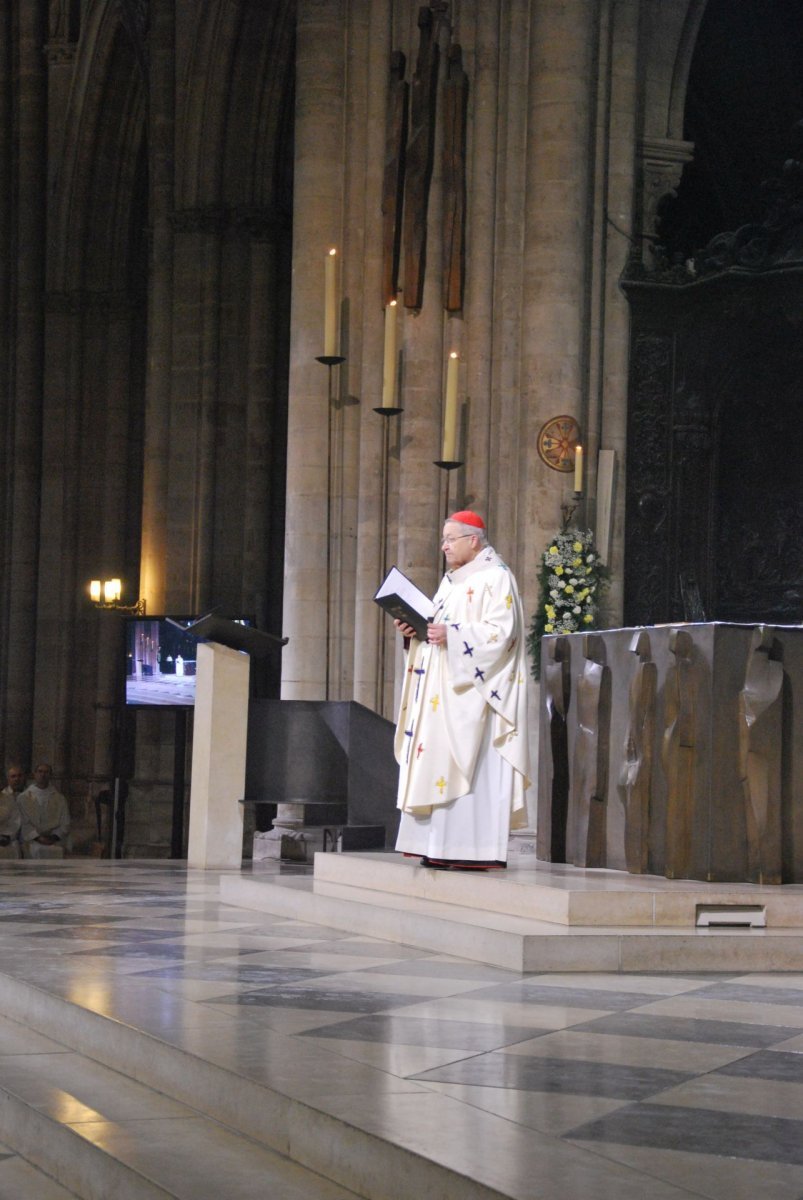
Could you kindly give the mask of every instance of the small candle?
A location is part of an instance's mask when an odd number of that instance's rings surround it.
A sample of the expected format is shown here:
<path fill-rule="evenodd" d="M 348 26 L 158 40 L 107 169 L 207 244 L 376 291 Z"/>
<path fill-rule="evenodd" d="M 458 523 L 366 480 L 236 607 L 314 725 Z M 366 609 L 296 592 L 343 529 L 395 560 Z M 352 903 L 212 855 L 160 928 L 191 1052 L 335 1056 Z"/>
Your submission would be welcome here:
<path fill-rule="evenodd" d="M 458 376 L 458 356 L 456 352 L 451 352 L 448 360 L 446 386 L 442 454 L 442 462 L 456 462 L 457 404 Z"/>
<path fill-rule="evenodd" d="M 575 448 L 574 483 L 574 491 L 580 493 L 583 491 L 583 449 L 581 444 L 577 444 Z"/>
<path fill-rule="evenodd" d="M 329 250 L 325 260 L 325 307 L 324 330 L 324 356 L 333 357 L 337 355 L 336 342 L 337 323 L 336 280 L 336 256 L 337 252 L 334 248 Z"/>
<path fill-rule="evenodd" d="M 396 350 L 397 342 L 397 302 L 394 298 L 385 308 L 382 407 L 395 407 L 397 374 Z"/>

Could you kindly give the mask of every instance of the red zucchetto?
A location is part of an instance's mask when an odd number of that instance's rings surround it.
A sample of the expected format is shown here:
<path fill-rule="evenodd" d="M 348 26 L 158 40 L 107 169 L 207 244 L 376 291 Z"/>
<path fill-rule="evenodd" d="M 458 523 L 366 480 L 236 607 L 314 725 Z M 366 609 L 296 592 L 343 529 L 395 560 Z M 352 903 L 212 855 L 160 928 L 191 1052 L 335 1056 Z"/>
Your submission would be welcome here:
<path fill-rule="evenodd" d="M 461 510 L 450 515 L 447 519 L 449 521 L 476 527 L 485 530 L 485 524 L 482 518 L 476 513 L 470 510 Z"/>

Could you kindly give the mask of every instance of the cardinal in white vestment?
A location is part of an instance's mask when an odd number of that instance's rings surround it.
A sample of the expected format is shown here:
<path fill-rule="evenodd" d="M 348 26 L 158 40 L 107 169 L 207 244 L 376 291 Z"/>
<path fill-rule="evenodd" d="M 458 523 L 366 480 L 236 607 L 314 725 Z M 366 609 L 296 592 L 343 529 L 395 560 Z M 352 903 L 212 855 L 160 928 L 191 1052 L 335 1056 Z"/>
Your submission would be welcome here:
<path fill-rule="evenodd" d="M 448 569 L 434 598 L 426 642 L 418 639 L 412 627 L 397 621 L 397 628 L 410 639 L 394 749 L 400 768 L 398 806 L 402 811 L 396 849 L 408 855 L 420 856 L 424 866 L 470 869 L 506 866 L 509 830 L 527 825 L 524 793 L 528 786 L 527 675 L 524 614 L 513 574 L 487 542 L 485 525 L 479 514 L 464 509 L 445 520 L 442 546 Z"/>

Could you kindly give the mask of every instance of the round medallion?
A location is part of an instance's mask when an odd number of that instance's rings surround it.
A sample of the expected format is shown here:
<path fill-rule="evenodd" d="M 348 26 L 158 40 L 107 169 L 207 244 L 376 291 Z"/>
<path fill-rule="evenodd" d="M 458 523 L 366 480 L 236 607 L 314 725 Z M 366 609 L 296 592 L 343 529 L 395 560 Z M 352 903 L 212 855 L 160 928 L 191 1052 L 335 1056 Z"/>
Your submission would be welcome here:
<path fill-rule="evenodd" d="M 579 424 L 573 416 L 563 415 L 551 419 L 543 425 L 538 435 L 537 444 L 538 453 L 543 462 L 552 469 L 566 473 L 574 471 L 575 459 L 575 448 L 579 438 Z"/>

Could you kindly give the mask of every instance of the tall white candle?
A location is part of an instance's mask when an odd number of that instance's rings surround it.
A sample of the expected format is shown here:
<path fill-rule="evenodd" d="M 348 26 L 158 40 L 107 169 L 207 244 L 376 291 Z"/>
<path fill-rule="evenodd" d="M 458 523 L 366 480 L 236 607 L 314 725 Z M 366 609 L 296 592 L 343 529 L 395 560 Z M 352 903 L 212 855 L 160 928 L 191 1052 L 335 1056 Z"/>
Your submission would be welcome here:
<path fill-rule="evenodd" d="M 397 302 L 394 298 L 385 308 L 382 407 L 395 407 L 396 397 L 397 369 Z"/>
<path fill-rule="evenodd" d="M 583 449 L 581 444 L 577 444 L 575 448 L 574 481 L 574 488 L 575 492 L 582 492 L 583 488 Z"/>
<path fill-rule="evenodd" d="M 451 352 L 448 360 L 447 369 L 442 451 L 442 461 L 449 462 L 456 461 L 457 411 L 458 374 L 459 359 L 456 352 Z"/>
<path fill-rule="evenodd" d="M 324 356 L 333 357 L 337 354 L 336 344 L 337 326 L 336 256 L 337 252 L 334 248 L 329 250 L 325 258 L 325 304 L 324 327 Z"/>

